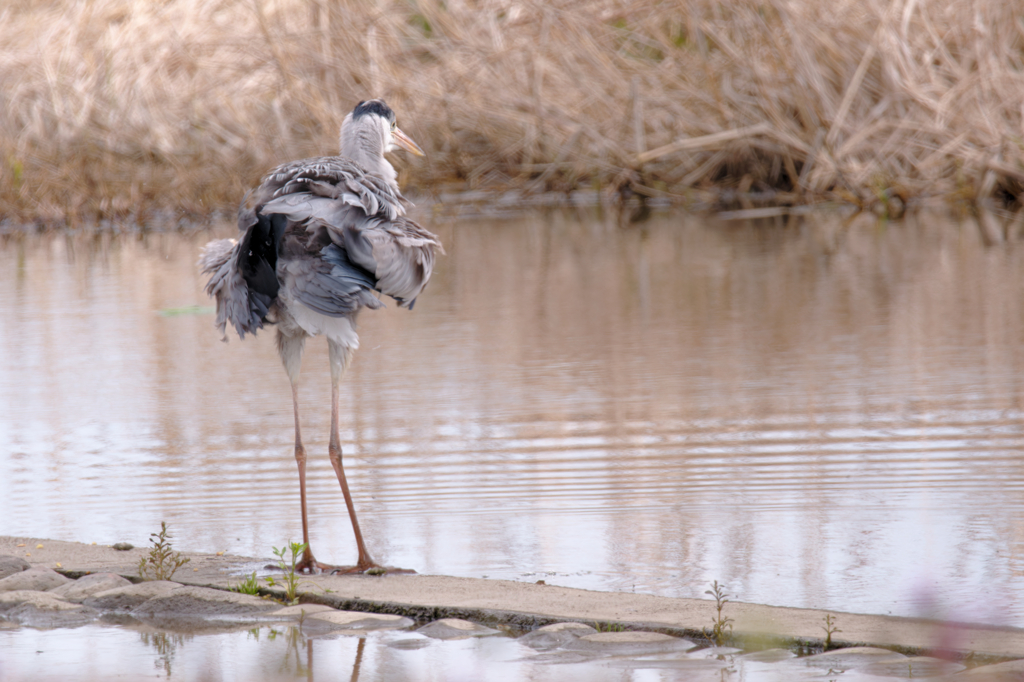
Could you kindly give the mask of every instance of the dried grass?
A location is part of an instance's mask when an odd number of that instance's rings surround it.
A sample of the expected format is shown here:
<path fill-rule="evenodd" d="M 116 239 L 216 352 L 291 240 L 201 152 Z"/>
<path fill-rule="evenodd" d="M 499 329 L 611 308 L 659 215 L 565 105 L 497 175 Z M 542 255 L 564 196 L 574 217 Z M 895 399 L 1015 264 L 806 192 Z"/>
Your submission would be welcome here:
<path fill-rule="evenodd" d="M 32 220 L 132 216 L 160 207 L 195 215 L 231 206 L 268 167 L 287 159 L 334 152 L 339 122 L 357 100 L 382 95 L 398 111 L 400 123 L 429 153 L 401 178 L 423 192 L 441 187 L 555 190 L 628 184 L 639 193 L 685 195 L 692 187 L 779 191 L 797 202 L 831 194 L 864 204 L 887 196 L 1014 200 L 1024 185 L 1024 31 L 1019 3 L 994 0 L 838 0 L 757 0 L 671 2 L 641 1 L 379 0 L 7 0 L 0 14 L 0 216 Z"/>

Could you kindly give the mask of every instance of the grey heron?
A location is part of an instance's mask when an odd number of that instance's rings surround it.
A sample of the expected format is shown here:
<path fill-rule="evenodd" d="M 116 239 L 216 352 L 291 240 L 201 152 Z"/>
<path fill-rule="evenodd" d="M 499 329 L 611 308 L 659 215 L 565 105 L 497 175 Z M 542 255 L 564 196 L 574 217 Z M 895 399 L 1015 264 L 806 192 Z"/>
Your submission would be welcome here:
<path fill-rule="evenodd" d="M 343 466 L 339 432 L 339 386 L 358 344 L 356 317 L 363 308 L 378 309 L 384 306 L 373 291 L 393 297 L 400 307 L 411 308 L 431 276 L 435 255 L 442 247 L 437 237 L 406 217 L 395 170 L 383 155 L 399 147 L 422 157 L 423 151 L 396 126 L 395 114 L 381 99 L 360 102 L 343 120 L 340 135 L 341 154 L 286 163 L 270 171 L 243 200 L 238 212 L 239 239 L 214 240 L 204 247 L 198 265 L 210 277 L 205 291 L 216 299 L 216 323 L 223 334 L 229 321 L 242 339 L 267 323 L 276 325 L 277 349 L 291 384 L 295 427 L 295 457 L 298 467 L 303 537 L 306 548 L 298 568 L 310 572 L 337 568 L 317 562 L 310 548 L 306 495 L 306 452 L 302 444 L 297 387 L 305 339 L 322 334 L 327 338 L 332 389 L 329 455 L 343 494 L 356 539 L 358 558 L 356 566 L 337 570 L 362 571 L 377 565 L 365 546 Z"/>

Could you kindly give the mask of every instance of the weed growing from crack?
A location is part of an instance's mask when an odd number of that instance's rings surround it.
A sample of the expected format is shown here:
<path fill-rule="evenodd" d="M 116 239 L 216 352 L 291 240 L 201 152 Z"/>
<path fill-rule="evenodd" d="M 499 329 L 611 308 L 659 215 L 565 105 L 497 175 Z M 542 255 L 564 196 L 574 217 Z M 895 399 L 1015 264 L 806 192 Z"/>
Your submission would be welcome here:
<path fill-rule="evenodd" d="M 273 548 L 274 555 L 278 557 L 278 565 L 284 572 L 283 584 L 285 588 L 285 604 L 297 604 L 297 590 L 300 580 L 299 574 L 295 571 L 300 556 L 307 547 L 307 543 L 290 542 L 289 545 L 278 548 Z M 276 582 L 271 575 L 266 578 L 269 585 L 275 586 Z M 290 549 L 291 554 L 290 561 L 285 558 Z"/>
<path fill-rule="evenodd" d="M 138 568 L 139 576 L 144 580 L 170 580 L 176 571 L 191 560 L 188 557 L 183 557 L 180 552 L 173 552 L 171 544 L 171 536 L 168 530 L 166 522 L 161 521 L 161 532 L 150 534 L 150 540 L 154 545 L 147 556 L 140 558 Z"/>
<path fill-rule="evenodd" d="M 241 582 L 231 588 L 231 590 L 239 593 L 257 596 L 259 595 L 259 586 L 255 571 L 253 571 L 251 575 Z"/>
<path fill-rule="evenodd" d="M 731 635 L 733 628 L 733 619 L 728 617 L 723 616 L 722 612 L 725 604 L 729 602 L 727 595 L 724 591 L 724 585 L 719 585 L 716 579 L 712 585 L 712 589 L 704 592 L 715 597 L 717 615 L 713 623 L 711 632 L 708 638 L 714 641 L 716 646 L 722 646 L 727 637 Z"/>
<path fill-rule="evenodd" d="M 824 644 L 824 650 L 827 651 L 833 647 L 832 639 L 832 635 L 843 631 L 836 626 L 836 618 L 831 614 L 827 614 L 823 619 L 825 621 L 825 625 L 822 629 L 826 632 L 826 636 Z"/>

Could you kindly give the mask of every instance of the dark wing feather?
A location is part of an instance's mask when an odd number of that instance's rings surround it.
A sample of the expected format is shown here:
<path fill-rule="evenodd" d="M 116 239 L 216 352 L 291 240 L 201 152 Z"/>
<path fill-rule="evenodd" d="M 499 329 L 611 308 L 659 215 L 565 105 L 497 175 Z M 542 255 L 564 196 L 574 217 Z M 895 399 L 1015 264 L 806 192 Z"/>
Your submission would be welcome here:
<path fill-rule="evenodd" d="M 243 235 L 238 254 L 238 267 L 252 292 L 265 298 L 267 307 L 276 298 L 279 288 L 276 272 L 278 246 L 287 226 L 287 218 L 275 214 L 266 215 L 261 213 L 256 215 L 256 223 Z"/>
<path fill-rule="evenodd" d="M 363 307 L 377 309 L 384 306 L 372 293 L 375 287 L 375 281 L 372 275 L 349 261 L 344 251 L 330 243 L 319 252 L 285 260 L 278 271 L 284 285 L 295 299 L 318 313 L 334 317 L 339 317 L 353 314 Z"/>

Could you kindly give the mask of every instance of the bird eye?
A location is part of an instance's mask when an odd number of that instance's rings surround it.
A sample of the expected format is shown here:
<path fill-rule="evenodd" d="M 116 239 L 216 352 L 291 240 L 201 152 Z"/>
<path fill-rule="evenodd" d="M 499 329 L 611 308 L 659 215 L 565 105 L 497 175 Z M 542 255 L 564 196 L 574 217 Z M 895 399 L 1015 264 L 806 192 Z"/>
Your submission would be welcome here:
<path fill-rule="evenodd" d="M 396 122 L 391 122 L 390 127 L 393 132 L 396 128 L 397 127 Z"/>

